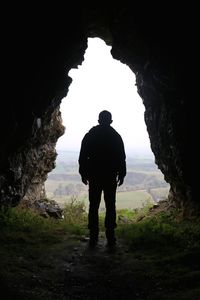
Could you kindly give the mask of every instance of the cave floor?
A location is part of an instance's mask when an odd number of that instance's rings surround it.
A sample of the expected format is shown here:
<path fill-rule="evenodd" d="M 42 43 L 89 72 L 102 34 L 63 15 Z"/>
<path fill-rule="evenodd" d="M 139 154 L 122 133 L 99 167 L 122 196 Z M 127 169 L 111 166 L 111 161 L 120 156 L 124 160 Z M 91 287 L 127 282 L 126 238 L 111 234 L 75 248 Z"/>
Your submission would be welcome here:
<path fill-rule="evenodd" d="M 180 258 L 171 257 L 161 258 L 154 253 L 132 251 L 124 244 L 122 240 L 119 240 L 115 249 L 108 249 L 105 240 L 103 233 L 96 248 L 90 249 L 87 244 L 79 247 L 75 248 L 76 254 L 73 258 L 67 265 L 65 276 L 65 291 L 66 299 L 128 299 L 136 299 L 140 300 L 145 299 L 151 300 L 160 299 L 191 299 L 200 300 L 200 287 L 198 284 L 200 277 L 200 272 L 196 270 L 192 262 L 188 265 L 188 258 L 184 257 L 180 262 Z M 196 260 L 198 254 L 196 252 Z"/>
<path fill-rule="evenodd" d="M 47 243 L 45 248 L 35 250 L 28 258 L 23 254 L 26 250 L 22 240 L 21 245 L 24 249 L 20 251 L 10 260 L 1 262 L 1 299 L 24 299 L 37 300 L 42 299 L 53 300 L 71 300 L 75 299 L 94 300 L 119 299 L 127 300 L 131 299 L 142 300 L 146 299 L 151 300 L 169 300 L 177 299 L 184 300 L 188 299 L 196 300 L 200 300 L 200 272 L 195 263 L 199 256 L 199 252 L 188 253 L 185 255 L 162 255 L 147 249 L 131 251 L 127 245 L 122 240 L 118 239 L 115 249 L 108 249 L 106 245 L 105 237 L 103 232 L 101 232 L 99 242 L 96 248 L 92 249 L 88 248 L 88 240 L 87 236 L 63 235 L 59 242 L 51 243 Z M 13 247 L 8 243 L 7 247 Z M 7 271 L 5 274 L 5 267 Z"/>

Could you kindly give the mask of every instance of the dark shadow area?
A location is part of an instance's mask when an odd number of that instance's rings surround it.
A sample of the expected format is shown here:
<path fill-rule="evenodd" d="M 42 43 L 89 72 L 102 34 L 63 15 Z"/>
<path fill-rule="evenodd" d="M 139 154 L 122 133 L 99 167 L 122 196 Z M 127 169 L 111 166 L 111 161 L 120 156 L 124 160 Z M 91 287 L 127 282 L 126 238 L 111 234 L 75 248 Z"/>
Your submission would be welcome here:
<path fill-rule="evenodd" d="M 199 278 L 200 280 L 199 263 L 200 244 L 199 239 L 200 229 L 199 220 L 183 220 L 180 212 L 171 209 L 167 206 L 167 202 L 163 202 L 161 206 L 151 209 L 147 209 L 130 214 L 117 211 L 117 225 L 116 232 L 117 242 L 114 249 L 108 249 L 104 229 L 104 215 L 100 215 L 100 227 L 98 244 L 92 250 L 89 246 L 89 233 L 87 227 L 87 214 L 83 212 L 80 219 L 80 207 L 74 207 L 74 212 L 71 211 L 71 221 L 67 212 L 63 220 L 40 217 L 29 210 L 21 209 L 13 209 L 4 214 L 4 219 L 1 215 L 0 254 L 3 258 L 0 262 L 0 275 L 1 299 L 59 300 L 72 299 L 121 299 L 166 300 L 173 299 L 187 300 L 191 299 L 198 300 L 200 296 Z M 75 212 L 79 211 L 79 218 Z"/>

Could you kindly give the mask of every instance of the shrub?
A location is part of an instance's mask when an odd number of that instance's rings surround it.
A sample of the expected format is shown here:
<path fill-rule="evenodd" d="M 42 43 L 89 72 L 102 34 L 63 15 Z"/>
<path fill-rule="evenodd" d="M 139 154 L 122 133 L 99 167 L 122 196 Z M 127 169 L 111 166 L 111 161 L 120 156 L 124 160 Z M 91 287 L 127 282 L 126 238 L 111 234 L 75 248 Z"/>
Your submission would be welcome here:
<path fill-rule="evenodd" d="M 71 199 L 69 203 L 65 204 L 63 211 L 64 217 L 65 222 L 69 224 L 77 224 L 82 225 L 86 220 L 86 206 L 84 200 L 78 200 L 76 197 L 72 196 Z"/>

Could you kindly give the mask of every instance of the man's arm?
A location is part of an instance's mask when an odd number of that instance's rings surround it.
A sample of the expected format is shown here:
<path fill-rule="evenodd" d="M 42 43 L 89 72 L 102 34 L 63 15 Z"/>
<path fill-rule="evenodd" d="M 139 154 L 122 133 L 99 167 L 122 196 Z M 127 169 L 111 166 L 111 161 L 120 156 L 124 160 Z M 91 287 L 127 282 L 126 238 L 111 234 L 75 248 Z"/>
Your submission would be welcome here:
<path fill-rule="evenodd" d="M 122 185 L 124 181 L 124 177 L 126 176 L 126 157 L 124 145 L 123 141 L 120 135 L 119 144 L 119 148 L 118 146 L 119 154 L 119 161 L 118 176 L 117 180 L 118 186 L 121 186 Z"/>
<path fill-rule="evenodd" d="M 86 186 L 88 183 L 88 144 L 88 138 L 87 134 L 86 134 L 83 139 L 81 145 L 81 147 L 78 161 L 79 165 L 79 174 L 81 175 L 82 181 Z"/>

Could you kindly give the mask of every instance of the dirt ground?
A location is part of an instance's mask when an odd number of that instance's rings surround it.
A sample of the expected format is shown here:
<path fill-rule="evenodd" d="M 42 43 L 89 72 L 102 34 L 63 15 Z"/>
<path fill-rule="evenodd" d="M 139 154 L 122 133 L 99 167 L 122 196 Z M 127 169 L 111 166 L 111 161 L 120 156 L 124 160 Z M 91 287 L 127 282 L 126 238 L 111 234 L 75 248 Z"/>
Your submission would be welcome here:
<path fill-rule="evenodd" d="M 15 259 L 22 261 L 22 268 L 18 266 L 16 271 L 14 265 L 8 266 L 12 272 L 9 276 L 9 282 L 4 279 L 4 283 L 1 279 L 1 295 L 0 299 L 5 300 L 26 300 L 74 300 L 78 299 L 85 300 L 111 300 L 109 299 L 126 300 L 196 300 L 200 300 L 200 274 L 198 260 L 200 251 L 177 257 L 172 255 L 172 256 L 163 257 L 145 249 L 143 252 L 137 251 L 130 251 L 128 247 L 119 239 L 114 250 L 107 248 L 104 234 L 102 231 L 97 248 L 89 249 L 87 237 L 76 237 L 69 239 L 63 239 L 62 243 L 58 243 L 53 246 L 46 249 L 46 253 L 34 263 L 36 257 L 33 257 L 33 263 L 24 261 L 22 255 Z"/>
<path fill-rule="evenodd" d="M 66 299 L 121 299 L 142 299 L 140 293 L 138 283 L 136 287 L 136 282 L 133 282 L 134 272 L 138 272 L 139 260 L 135 258 L 135 265 L 134 269 L 129 267 L 131 262 L 130 259 L 128 249 L 119 242 L 119 240 L 115 248 L 111 249 L 107 247 L 103 233 L 96 248 L 92 249 L 88 246 L 87 238 L 84 243 L 79 247 L 75 248 L 76 255 L 72 257 L 72 261 L 68 262 L 65 275 L 65 295 Z"/>
<path fill-rule="evenodd" d="M 195 261 L 198 257 L 198 253 L 194 254 L 193 261 L 191 257 L 183 258 L 183 261 L 178 261 L 172 257 L 163 260 L 151 253 L 147 255 L 144 253 L 129 251 L 127 246 L 125 246 L 121 240 L 118 240 L 116 248 L 112 249 L 107 248 L 103 232 L 98 245 L 95 249 L 90 249 L 86 240 L 81 242 L 79 246 L 73 249 L 75 253 L 71 258 L 66 265 L 64 281 L 64 299 L 69 300 L 82 299 L 89 300 L 105 300 L 109 299 L 128 300 L 168 300 L 175 299 L 200 300 L 200 289 L 195 287 L 200 287 L 200 272 L 196 270 Z M 188 261 L 190 266 L 187 271 Z M 192 266 L 192 260 L 194 263 Z"/>

